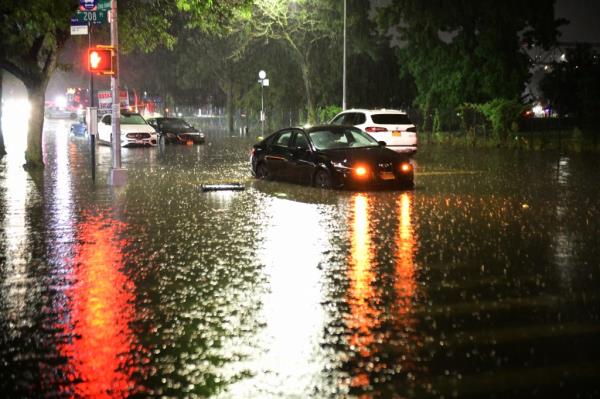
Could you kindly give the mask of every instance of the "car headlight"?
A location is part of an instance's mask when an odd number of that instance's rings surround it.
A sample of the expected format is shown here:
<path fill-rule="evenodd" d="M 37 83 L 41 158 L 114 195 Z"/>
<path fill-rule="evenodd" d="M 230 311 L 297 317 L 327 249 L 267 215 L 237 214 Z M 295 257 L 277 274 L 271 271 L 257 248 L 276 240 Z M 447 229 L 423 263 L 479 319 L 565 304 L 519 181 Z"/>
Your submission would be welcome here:
<path fill-rule="evenodd" d="M 411 173 L 413 170 L 413 165 L 408 162 L 402 162 L 401 164 L 400 162 L 399 168 L 400 172 L 406 174 Z"/>

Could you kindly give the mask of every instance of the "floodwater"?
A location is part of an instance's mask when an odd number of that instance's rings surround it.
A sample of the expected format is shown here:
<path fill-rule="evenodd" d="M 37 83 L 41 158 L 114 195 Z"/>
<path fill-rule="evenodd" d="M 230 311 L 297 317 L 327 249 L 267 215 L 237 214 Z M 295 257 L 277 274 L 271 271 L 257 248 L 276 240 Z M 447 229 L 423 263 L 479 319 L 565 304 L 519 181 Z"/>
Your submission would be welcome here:
<path fill-rule="evenodd" d="M 45 145 L 46 169 L 40 173 L 27 173 L 15 132 L 5 129 L 9 155 L 0 161 L 0 394 L 4 397 L 115 397 L 320 398 L 538 397 L 593 398 L 600 397 L 600 227 L 600 159 L 592 156 L 423 147 L 417 157 L 416 187 L 413 191 L 363 192 L 327 191 L 282 183 L 255 181 L 249 175 L 248 160 L 252 139 L 210 135 L 206 145 L 123 149 L 123 162 L 128 171 L 128 185 L 117 190 L 106 185 L 111 148 L 98 147 L 96 182 L 92 182 L 88 139 L 69 136 L 67 121 L 47 121 Z M 244 182 L 246 191 L 202 193 L 201 183 Z"/>

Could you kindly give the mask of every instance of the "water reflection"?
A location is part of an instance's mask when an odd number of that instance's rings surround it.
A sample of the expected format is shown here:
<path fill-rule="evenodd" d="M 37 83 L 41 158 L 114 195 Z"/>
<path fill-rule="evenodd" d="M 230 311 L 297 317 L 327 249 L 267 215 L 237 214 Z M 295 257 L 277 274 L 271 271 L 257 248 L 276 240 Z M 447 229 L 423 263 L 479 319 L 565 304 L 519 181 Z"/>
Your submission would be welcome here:
<path fill-rule="evenodd" d="M 49 244 L 53 250 L 53 258 L 60 270 L 67 264 L 66 259 L 71 256 L 72 246 L 75 233 L 75 219 L 73 209 L 73 197 L 71 177 L 71 163 L 77 164 L 77 149 L 74 143 L 70 142 L 69 136 L 61 133 L 54 135 L 54 157 L 45 156 L 48 176 L 45 180 L 47 201 L 49 210 L 48 219 L 50 227 L 49 231 L 52 236 Z"/>
<path fill-rule="evenodd" d="M 59 353 L 69 361 L 62 370 L 68 380 L 76 383 L 67 388 L 70 395 L 99 398 L 116 398 L 125 397 L 135 392 L 133 377 L 136 372 L 131 352 L 137 345 L 129 326 L 135 314 L 132 306 L 134 287 L 122 270 L 123 256 L 121 249 L 125 244 L 120 237 L 124 224 L 110 218 L 89 215 L 77 227 L 77 241 L 72 273 L 73 285 L 66 289 L 67 304 L 64 316 L 64 325 L 58 326 L 69 339 L 59 346 Z"/>
<path fill-rule="evenodd" d="M 262 309 L 260 317 L 266 323 L 256 340 L 260 350 L 254 358 L 245 365 L 256 373 L 253 377 L 229 388 L 227 397 L 267 397 L 288 394 L 301 396 L 304 392 L 310 392 L 311 387 L 323 368 L 321 361 L 325 358 L 319 343 L 324 326 L 324 310 L 320 304 L 322 296 L 320 265 L 327 238 L 317 206 L 271 197 L 264 206 L 265 227 L 259 239 L 263 244 L 258 256 L 264 264 L 265 291 L 262 297 Z"/>
<path fill-rule="evenodd" d="M 369 201 L 364 195 L 359 194 L 353 198 L 353 217 L 351 231 L 351 253 L 349 263 L 349 279 L 350 283 L 348 303 L 350 308 L 350 314 L 346 324 L 351 333 L 349 340 L 351 350 L 355 351 L 360 359 L 357 367 L 352 376 L 350 385 L 354 388 L 367 388 L 370 384 L 369 372 L 365 366 L 369 363 L 372 348 L 371 347 L 375 340 L 374 331 L 379 320 L 379 312 L 373 305 L 374 294 L 373 283 L 376 277 L 372 268 L 373 258 L 373 249 L 370 238 L 368 209 Z"/>
<path fill-rule="evenodd" d="M 406 375 L 415 370 L 411 360 L 414 356 L 415 317 L 413 315 L 413 302 L 417 288 L 415 266 L 416 241 L 412 218 L 412 193 L 403 193 L 398 197 L 396 213 L 392 213 L 390 217 L 396 217 L 395 225 L 397 230 L 396 238 L 390 246 L 377 240 L 377 235 L 386 228 L 387 219 L 379 214 L 381 203 L 375 198 L 369 198 L 362 194 L 358 194 L 353 197 L 350 235 L 351 247 L 348 269 L 349 288 L 347 301 L 350 311 L 346 323 L 349 332 L 348 339 L 349 349 L 353 354 L 349 364 L 350 380 L 350 392 L 359 396 L 370 395 L 376 392 L 383 395 L 382 385 L 396 378 L 398 374 Z M 381 260 L 388 259 L 390 254 L 395 260 L 395 268 L 388 274 L 387 262 Z M 387 280 L 392 280 L 392 286 L 386 289 Z"/>
<path fill-rule="evenodd" d="M 4 192 L 3 204 L 0 208 L 3 218 L 2 227 L 0 231 L 3 243 L 0 248 L 4 250 L 0 255 L 2 270 L 2 283 L 0 295 L 7 308 L 7 321 L 17 326 L 25 325 L 29 322 L 23 318 L 30 313 L 27 307 L 28 291 L 32 285 L 31 276 L 29 226 L 27 218 L 27 210 L 29 204 L 38 200 L 38 192 L 29 175 L 23 168 L 26 137 L 17 123 L 13 113 L 4 113 L 2 118 L 5 143 L 8 154 L 1 159 L 0 172 L 4 169 L 2 176 L 4 181 L 0 189 L 0 193 Z M 10 334 L 16 334 L 19 329 L 10 329 Z"/>
<path fill-rule="evenodd" d="M 398 200 L 398 225 L 395 284 L 396 292 L 398 299 L 397 303 L 398 307 L 397 311 L 400 317 L 407 317 L 411 313 L 412 301 L 417 287 L 415 273 L 415 262 L 416 240 L 412 220 L 412 208 L 413 194 L 403 193 Z"/>

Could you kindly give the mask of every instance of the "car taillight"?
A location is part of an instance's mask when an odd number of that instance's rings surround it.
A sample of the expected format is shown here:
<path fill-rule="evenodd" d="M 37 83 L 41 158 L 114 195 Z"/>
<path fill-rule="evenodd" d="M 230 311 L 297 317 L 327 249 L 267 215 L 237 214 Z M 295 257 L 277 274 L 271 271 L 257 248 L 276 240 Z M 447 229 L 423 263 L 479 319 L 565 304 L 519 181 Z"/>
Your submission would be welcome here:
<path fill-rule="evenodd" d="M 412 126 L 414 127 L 411 127 L 405 130 L 408 132 L 412 132 L 417 133 L 417 131 L 416 127 Z"/>
<path fill-rule="evenodd" d="M 387 128 L 383 127 L 366 127 L 365 131 L 369 133 L 386 132 L 388 131 Z"/>

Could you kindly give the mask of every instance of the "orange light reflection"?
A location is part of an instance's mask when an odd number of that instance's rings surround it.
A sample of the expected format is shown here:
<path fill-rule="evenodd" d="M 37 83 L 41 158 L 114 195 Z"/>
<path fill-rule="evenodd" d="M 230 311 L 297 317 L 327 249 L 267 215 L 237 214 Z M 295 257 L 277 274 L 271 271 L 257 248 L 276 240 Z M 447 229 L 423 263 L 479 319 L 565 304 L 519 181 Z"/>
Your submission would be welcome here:
<path fill-rule="evenodd" d="M 350 345 L 357 350 L 360 355 L 365 358 L 369 357 L 371 353 L 370 347 L 374 342 L 374 336 L 373 332 L 379 313 L 369 302 L 374 296 L 374 290 L 372 284 L 375 277 L 372 268 L 372 262 L 373 258 L 369 228 L 368 199 L 362 195 L 355 195 L 353 208 L 354 212 L 351 235 L 350 281 L 350 316 L 347 324 L 352 334 L 350 338 Z M 358 374 L 354 375 L 351 382 L 351 387 L 365 387 L 369 385 L 369 375 L 362 369 Z"/>
<path fill-rule="evenodd" d="M 414 257 L 416 246 L 416 241 L 411 218 L 412 208 L 412 197 L 407 193 L 403 193 L 398 202 L 398 213 L 399 217 L 398 224 L 399 228 L 398 237 L 398 246 L 396 260 L 396 275 L 395 286 L 398 297 L 398 312 L 400 316 L 409 314 L 411 310 L 412 298 L 414 297 L 416 289 L 415 266 Z"/>

